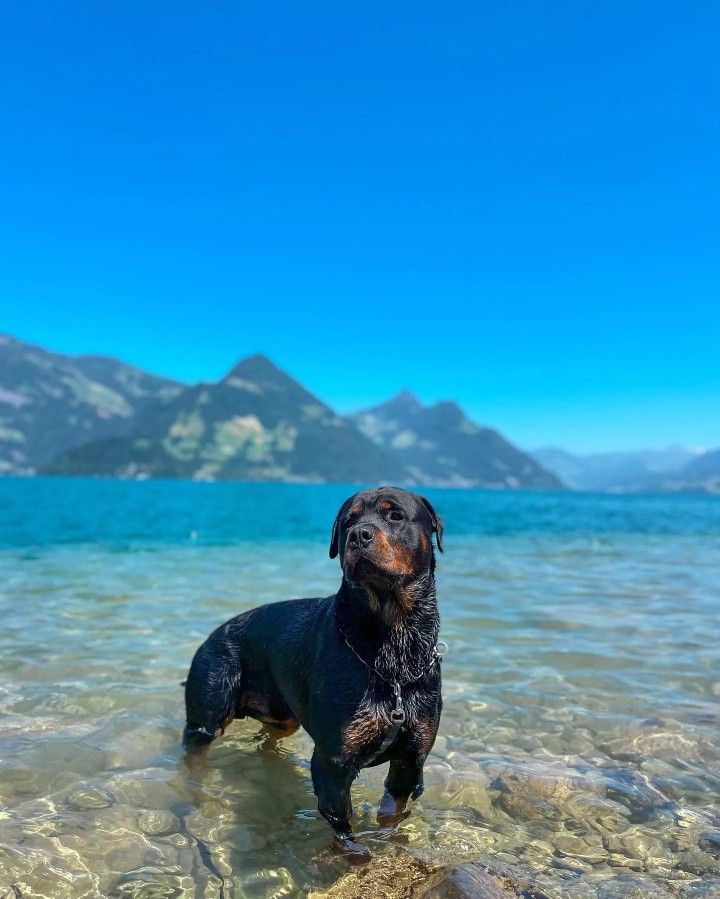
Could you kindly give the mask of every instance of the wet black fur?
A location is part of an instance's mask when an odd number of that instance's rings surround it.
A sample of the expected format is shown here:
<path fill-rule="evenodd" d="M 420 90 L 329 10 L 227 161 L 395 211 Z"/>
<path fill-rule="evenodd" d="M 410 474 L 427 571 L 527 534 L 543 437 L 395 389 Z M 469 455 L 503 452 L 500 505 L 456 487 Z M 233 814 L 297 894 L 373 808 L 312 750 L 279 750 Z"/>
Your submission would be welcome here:
<path fill-rule="evenodd" d="M 361 768 L 391 762 L 378 817 L 391 819 L 401 814 L 408 798 L 421 795 L 423 764 L 435 738 L 441 711 L 441 681 L 439 661 L 433 661 L 439 623 L 435 594 L 433 534 L 442 550 L 442 524 L 428 501 L 404 490 L 386 487 L 359 493 L 342 504 L 333 527 L 329 556 L 342 558 L 343 578 L 337 594 L 325 598 L 297 599 L 266 605 L 235 617 L 212 633 L 195 655 L 186 684 L 187 724 L 183 740 L 189 752 L 211 743 L 232 717 L 252 716 L 268 723 L 298 722 L 313 738 L 312 776 L 319 809 L 343 840 L 351 840 L 350 785 Z M 387 726 L 348 748 L 343 735 L 359 714 L 388 713 L 394 706 L 393 689 L 387 681 L 400 681 L 407 719 L 393 743 L 380 754 Z M 400 574 L 391 570 L 394 565 L 378 564 L 378 546 L 386 540 L 411 560 L 411 571 Z M 369 671 L 348 647 L 344 635 L 358 654 L 382 676 Z"/>

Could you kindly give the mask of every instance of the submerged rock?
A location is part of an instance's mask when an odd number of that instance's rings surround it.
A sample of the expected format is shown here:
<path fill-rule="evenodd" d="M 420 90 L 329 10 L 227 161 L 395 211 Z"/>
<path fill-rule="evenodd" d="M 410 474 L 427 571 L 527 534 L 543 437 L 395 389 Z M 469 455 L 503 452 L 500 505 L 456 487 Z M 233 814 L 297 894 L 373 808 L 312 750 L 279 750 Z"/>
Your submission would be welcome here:
<path fill-rule="evenodd" d="M 525 888 L 504 875 L 498 874 L 482 864 L 474 863 L 465 863 L 444 868 L 434 874 L 423 888 L 413 894 L 420 899 L 511 899 L 511 897 L 522 897 L 522 899 L 548 899 L 544 895 L 530 888 Z"/>
<path fill-rule="evenodd" d="M 420 895 L 415 890 L 427 882 L 431 869 L 419 860 L 406 853 L 401 853 L 396 855 L 373 858 L 370 863 L 346 874 L 327 890 L 310 892 L 308 899 L 400 899 Z"/>
<path fill-rule="evenodd" d="M 715 857 L 720 858 L 720 832 L 706 832 L 699 835 L 699 846 L 701 850 Z"/>
<path fill-rule="evenodd" d="M 500 873 L 483 864 L 472 862 L 447 866 L 434 871 L 418 859 L 408 854 L 401 853 L 393 856 L 374 858 L 370 863 L 342 877 L 326 891 L 309 893 L 309 899 L 397 899 L 548 899 L 544 894 L 530 887 L 507 870 Z"/>

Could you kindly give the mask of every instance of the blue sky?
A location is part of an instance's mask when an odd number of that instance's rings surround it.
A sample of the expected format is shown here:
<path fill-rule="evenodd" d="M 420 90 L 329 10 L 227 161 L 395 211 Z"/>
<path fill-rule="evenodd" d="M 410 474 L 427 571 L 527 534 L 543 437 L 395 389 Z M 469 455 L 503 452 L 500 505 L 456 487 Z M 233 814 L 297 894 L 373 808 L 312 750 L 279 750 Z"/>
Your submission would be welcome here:
<path fill-rule="evenodd" d="M 687 443 L 720 446 L 720 68 L 717 60 L 718 6 L 710 3 L 421 3 L 344 4 L 34 3 L 3 3 L 0 19 L 0 329 L 62 351 L 107 353 L 181 380 L 216 379 L 242 355 L 262 350 L 340 411 L 372 404 L 407 386 L 426 401 L 454 397 L 479 421 L 497 426 L 523 447 L 553 443 L 580 450 Z"/>

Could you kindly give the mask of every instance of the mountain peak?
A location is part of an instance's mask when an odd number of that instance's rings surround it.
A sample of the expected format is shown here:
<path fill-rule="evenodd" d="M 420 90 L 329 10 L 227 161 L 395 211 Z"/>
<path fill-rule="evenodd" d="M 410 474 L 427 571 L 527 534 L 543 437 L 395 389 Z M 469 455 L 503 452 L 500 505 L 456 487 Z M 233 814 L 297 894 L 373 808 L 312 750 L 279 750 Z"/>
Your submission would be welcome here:
<path fill-rule="evenodd" d="M 352 418 L 364 433 L 382 447 L 390 448 L 405 465 L 417 483 L 453 486 L 526 487 L 558 489 L 563 486 L 556 477 L 543 469 L 528 456 L 511 444 L 497 432 L 473 423 L 457 403 L 446 400 L 424 407 L 410 391 L 404 391 L 381 406 L 355 414 Z"/>
<path fill-rule="evenodd" d="M 386 411 L 400 411 L 406 413 L 416 412 L 422 409 L 422 405 L 415 395 L 409 389 L 404 389 L 396 395 L 392 397 L 384 403 L 376 408 Z"/>
<path fill-rule="evenodd" d="M 467 420 L 467 416 L 461 408 L 456 402 L 449 400 L 442 400 L 427 408 L 428 417 L 437 422 L 441 422 L 446 426 L 456 426 Z"/>
<path fill-rule="evenodd" d="M 295 402 L 324 408 L 328 414 L 335 415 L 323 402 L 311 393 L 291 375 L 279 367 L 268 356 L 258 353 L 239 360 L 219 383 L 228 386 L 258 392 L 271 391 Z"/>
<path fill-rule="evenodd" d="M 270 358 L 262 354 L 258 353 L 239 360 L 230 370 L 225 376 L 224 380 L 234 377 L 242 378 L 250 380 L 260 379 L 275 379 L 279 377 L 288 377 Z"/>
<path fill-rule="evenodd" d="M 431 407 L 449 413 L 459 414 L 465 417 L 465 414 L 460 406 L 454 400 L 440 400 Z"/>

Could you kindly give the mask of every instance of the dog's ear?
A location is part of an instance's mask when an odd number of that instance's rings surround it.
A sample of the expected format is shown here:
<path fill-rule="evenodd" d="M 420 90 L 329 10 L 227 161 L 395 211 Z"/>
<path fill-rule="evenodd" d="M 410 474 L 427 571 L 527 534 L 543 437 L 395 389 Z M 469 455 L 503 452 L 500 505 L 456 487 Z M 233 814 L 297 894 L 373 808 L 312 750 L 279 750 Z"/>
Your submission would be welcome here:
<path fill-rule="evenodd" d="M 442 519 L 437 514 L 433 506 L 425 497 L 419 496 L 418 498 L 430 515 L 432 523 L 432 530 L 436 535 L 437 548 L 441 552 L 443 552 L 443 542 L 442 542 L 444 527 Z"/>
<path fill-rule="evenodd" d="M 341 506 L 337 514 L 333 524 L 329 552 L 329 557 L 332 559 L 336 558 L 339 552 L 339 537 L 340 521 L 349 500 L 346 500 Z"/>

